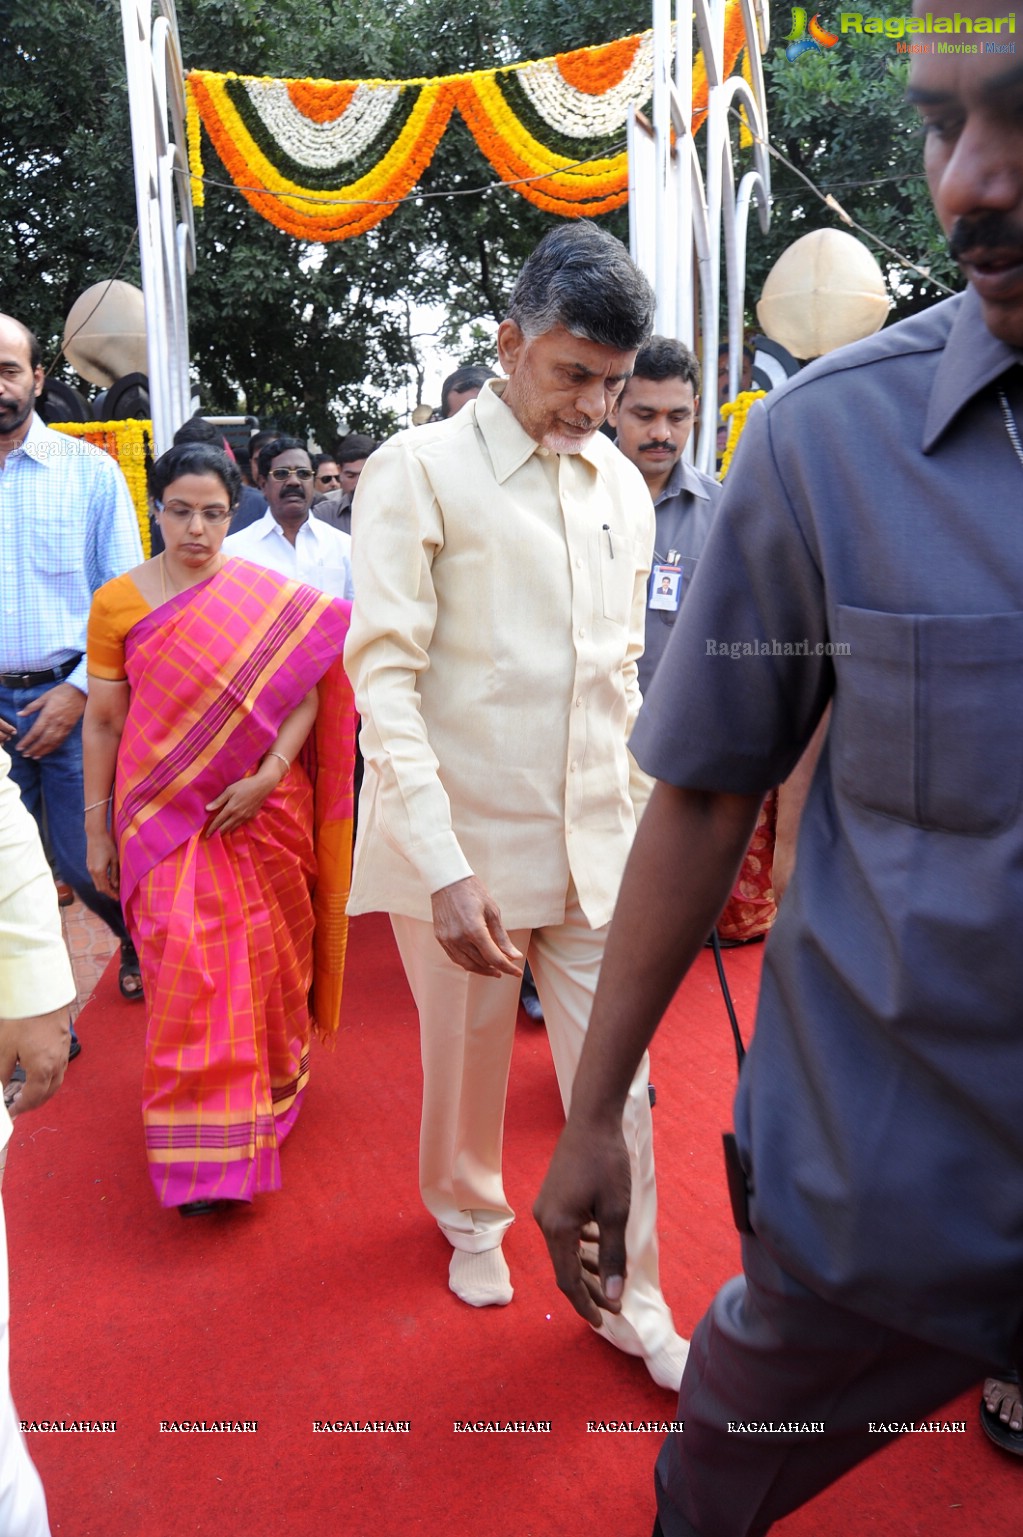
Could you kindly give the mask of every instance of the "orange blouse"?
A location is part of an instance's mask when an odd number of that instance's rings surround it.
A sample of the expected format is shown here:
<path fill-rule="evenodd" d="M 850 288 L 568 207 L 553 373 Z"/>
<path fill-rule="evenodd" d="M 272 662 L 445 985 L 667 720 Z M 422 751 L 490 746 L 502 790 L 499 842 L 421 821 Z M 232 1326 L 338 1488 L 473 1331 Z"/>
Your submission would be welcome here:
<path fill-rule="evenodd" d="M 87 671 L 90 676 L 111 681 L 126 680 L 125 661 L 125 638 L 133 626 L 151 612 L 151 606 L 143 596 L 129 574 L 125 574 L 108 582 L 95 593 L 89 616 L 87 634 Z"/>

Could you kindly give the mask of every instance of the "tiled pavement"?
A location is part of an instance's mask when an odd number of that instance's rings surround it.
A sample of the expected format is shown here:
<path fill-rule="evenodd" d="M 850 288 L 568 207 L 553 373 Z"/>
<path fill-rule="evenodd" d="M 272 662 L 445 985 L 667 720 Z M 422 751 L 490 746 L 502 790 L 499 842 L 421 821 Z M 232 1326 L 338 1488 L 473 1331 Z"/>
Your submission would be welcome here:
<path fill-rule="evenodd" d="M 102 921 L 93 914 L 76 898 L 73 904 L 60 910 L 65 940 L 71 959 L 78 996 L 72 1010 L 76 1017 L 88 1001 L 118 944 L 115 937 Z"/>

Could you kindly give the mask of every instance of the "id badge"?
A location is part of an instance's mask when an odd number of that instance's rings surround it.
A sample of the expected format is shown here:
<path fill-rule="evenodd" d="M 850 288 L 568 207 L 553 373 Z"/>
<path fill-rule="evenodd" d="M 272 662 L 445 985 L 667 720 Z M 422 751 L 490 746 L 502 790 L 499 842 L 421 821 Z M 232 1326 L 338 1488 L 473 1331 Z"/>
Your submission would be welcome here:
<path fill-rule="evenodd" d="M 650 609 L 677 612 L 681 601 L 682 569 L 677 565 L 655 564 L 651 570 L 649 604 Z"/>
<path fill-rule="evenodd" d="M 667 563 L 654 564 L 650 578 L 648 608 L 668 614 L 676 614 L 686 593 L 697 563 L 695 557 L 675 556 L 675 552 L 670 552 L 671 557 Z"/>

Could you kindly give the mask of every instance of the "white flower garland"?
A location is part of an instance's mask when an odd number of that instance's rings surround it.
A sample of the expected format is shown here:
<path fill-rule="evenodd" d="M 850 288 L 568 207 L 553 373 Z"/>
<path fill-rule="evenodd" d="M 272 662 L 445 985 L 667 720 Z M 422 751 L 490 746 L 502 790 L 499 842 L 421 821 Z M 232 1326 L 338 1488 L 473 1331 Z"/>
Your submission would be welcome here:
<path fill-rule="evenodd" d="M 250 78 L 244 81 L 249 98 L 263 125 L 283 151 L 299 164 L 310 169 L 327 170 L 358 158 L 382 132 L 393 112 L 401 92 L 399 86 L 362 82 L 357 85 L 350 103 L 340 116 L 332 121 L 320 123 L 305 116 L 296 108 L 289 95 L 287 81 Z"/>
<path fill-rule="evenodd" d="M 598 97 L 572 87 L 562 76 L 554 59 L 530 63 L 515 73 L 533 107 L 552 129 L 569 137 L 583 139 L 602 137 L 623 130 L 630 108 L 648 100 L 652 92 L 653 70 L 653 34 L 647 34 L 641 40 L 632 63 L 619 82 Z"/>

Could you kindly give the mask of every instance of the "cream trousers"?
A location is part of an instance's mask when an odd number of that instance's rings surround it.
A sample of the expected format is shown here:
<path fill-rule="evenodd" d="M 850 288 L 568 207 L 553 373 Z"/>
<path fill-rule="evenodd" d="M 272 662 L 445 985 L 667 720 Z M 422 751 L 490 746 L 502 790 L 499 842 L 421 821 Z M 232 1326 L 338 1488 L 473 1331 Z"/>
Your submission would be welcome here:
<path fill-rule="evenodd" d="M 506 1095 L 517 1016 L 519 983 L 517 977 L 486 978 L 468 973 L 449 960 L 435 938 L 431 923 L 391 914 L 391 920 L 405 972 L 420 1015 L 424 1087 L 420 1148 L 420 1189 L 425 1203 L 453 1247 L 477 1253 L 498 1246 L 514 1218 L 502 1184 L 502 1149 Z M 628 1270 L 621 1315 L 607 1315 L 601 1332 L 627 1353 L 647 1356 L 659 1350 L 674 1334 L 673 1319 L 660 1291 L 656 1221 L 657 1204 L 648 1085 L 648 1060 L 645 1055 L 630 1089 L 622 1127 L 630 1158 L 632 1201 L 626 1236 Z M 529 960 L 543 1009 L 558 1083 L 566 1112 L 587 1026 L 608 929 L 590 929 L 572 889 L 562 924 L 512 931 L 511 941 Z"/>

